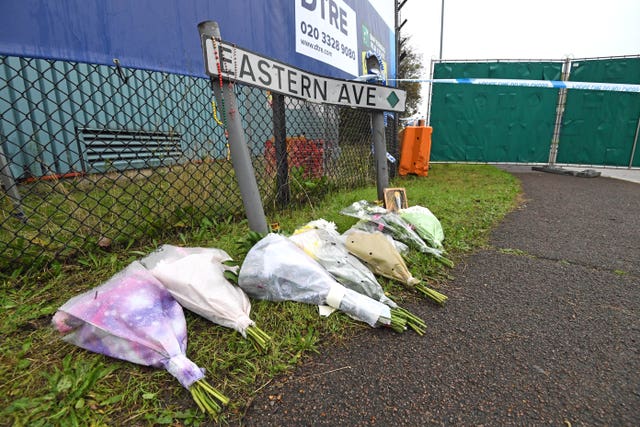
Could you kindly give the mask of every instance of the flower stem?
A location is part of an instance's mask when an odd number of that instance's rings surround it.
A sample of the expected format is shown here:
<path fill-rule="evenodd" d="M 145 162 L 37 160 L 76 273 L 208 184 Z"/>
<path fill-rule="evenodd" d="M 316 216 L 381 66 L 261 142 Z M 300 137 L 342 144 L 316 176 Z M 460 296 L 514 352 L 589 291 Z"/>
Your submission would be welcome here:
<path fill-rule="evenodd" d="M 407 310 L 403 308 L 398 307 L 392 310 L 395 310 L 397 316 L 404 318 L 407 327 L 415 331 L 420 336 L 424 335 L 426 328 L 426 323 L 420 318 Z"/>
<path fill-rule="evenodd" d="M 400 333 L 404 332 L 407 328 L 407 323 L 403 315 L 399 312 L 397 308 L 395 308 L 390 310 L 391 314 L 391 321 L 390 326 L 395 332 Z"/>
<path fill-rule="evenodd" d="M 222 410 L 222 406 L 228 405 L 230 399 L 206 382 L 204 379 L 200 379 L 191 385 L 189 390 L 198 407 L 204 412 L 217 420 L 219 414 Z"/>
<path fill-rule="evenodd" d="M 440 257 L 439 255 L 436 259 L 446 266 L 453 269 L 454 265 L 453 261 L 442 255 Z"/>
<path fill-rule="evenodd" d="M 265 353 L 268 349 L 271 341 L 271 337 L 258 327 L 255 325 L 250 325 L 246 330 L 247 335 L 253 344 L 257 351 L 261 353 Z"/>
<path fill-rule="evenodd" d="M 433 289 L 432 289 L 421 283 L 415 285 L 416 289 L 424 295 L 430 298 L 442 306 L 448 300 L 447 296 Z"/>

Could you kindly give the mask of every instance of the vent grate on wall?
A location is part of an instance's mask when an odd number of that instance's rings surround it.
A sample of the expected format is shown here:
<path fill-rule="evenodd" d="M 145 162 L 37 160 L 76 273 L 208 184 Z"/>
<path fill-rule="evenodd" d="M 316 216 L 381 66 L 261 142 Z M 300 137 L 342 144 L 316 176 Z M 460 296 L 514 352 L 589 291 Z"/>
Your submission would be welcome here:
<path fill-rule="evenodd" d="M 127 169 L 148 167 L 174 163 L 182 155 L 181 142 L 181 134 L 174 132 L 159 132 L 101 129 L 81 128 L 77 130 L 84 145 L 84 157 L 86 161 L 85 170 L 103 170 L 111 168 L 122 170 Z"/>

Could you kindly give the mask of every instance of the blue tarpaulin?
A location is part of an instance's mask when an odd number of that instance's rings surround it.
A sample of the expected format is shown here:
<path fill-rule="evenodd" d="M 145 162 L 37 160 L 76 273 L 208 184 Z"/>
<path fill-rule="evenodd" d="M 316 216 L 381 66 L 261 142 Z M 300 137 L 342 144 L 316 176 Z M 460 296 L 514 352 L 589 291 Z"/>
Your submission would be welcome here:
<path fill-rule="evenodd" d="M 202 21 L 213 20 L 219 22 L 223 39 L 255 52 L 316 73 L 342 78 L 354 77 L 327 63 L 296 52 L 296 34 L 295 7 L 300 0 L 116 0 L 0 0 L 0 54 L 6 55 L 63 60 L 111 65 L 116 57 L 123 67 L 145 69 L 197 76 L 205 76 L 197 24 Z M 364 27 L 386 48 L 386 58 L 393 73 L 395 52 L 393 28 L 389 28 L 370 3 L 352 0 L 320 0 L 317 4 L 326 3 L 328 15 L 330 5 L 346 5 L 354 9 L 357 16 L 358 53 L 364 50 L 361 33 Z M 306 0 L 307 4 L 316 3 Z"/>

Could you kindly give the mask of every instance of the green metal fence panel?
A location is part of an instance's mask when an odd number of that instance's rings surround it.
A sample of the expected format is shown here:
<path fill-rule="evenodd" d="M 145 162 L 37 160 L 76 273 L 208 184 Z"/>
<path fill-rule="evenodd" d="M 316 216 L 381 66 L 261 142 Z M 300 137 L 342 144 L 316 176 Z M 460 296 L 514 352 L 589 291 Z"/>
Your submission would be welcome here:
<path fill-rule="evenodd" d="M 560 138 L 557 162 L 579 164 L 617 166 L 640 166 L 640 155 L 636 149 L 635 159 L 631 159 L 632 148 L 640 114 L 640 94 L 583 90 L 569 90 Z M 572 62 L 570 81 L 618 83 L 640 84 L 640 57 L 621 58 L 586 60 L 577 60 Z"/>
<path fill-rule="evenodd" d="M 431 161 L 504 162 L 541 163 L 547 162 L 553 130 L 558 91 L 554 89 L 525 87 L 434 84 L 432 92 L 430 124 L 433 128 L 431 154 Z M 445 62 L 434 64 L 434 79 L 457 78 L 494 78 L 548 80 L 560 80 L 562 62 Z"/>

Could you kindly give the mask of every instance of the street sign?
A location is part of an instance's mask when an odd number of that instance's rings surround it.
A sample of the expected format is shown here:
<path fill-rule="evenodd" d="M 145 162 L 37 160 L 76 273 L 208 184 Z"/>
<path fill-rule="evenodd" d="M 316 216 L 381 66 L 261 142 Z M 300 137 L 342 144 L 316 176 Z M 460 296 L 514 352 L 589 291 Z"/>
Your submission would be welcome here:
<path fill-rule="evenodd" d="M 328 78 L 307 72 L 283 63 L 240 48 L 229 43 L 208 38 L 205 42 L 205 53 L 206 71 L 210 76 L 219 77 L 221 73 L 223 78 L 236 82 L 254 86 L 293 97 L 301 98 L 313 102 L 324 103 L 386 111 L 405 112 L 406 92 L 397 88 L 359 82 Z"/>

